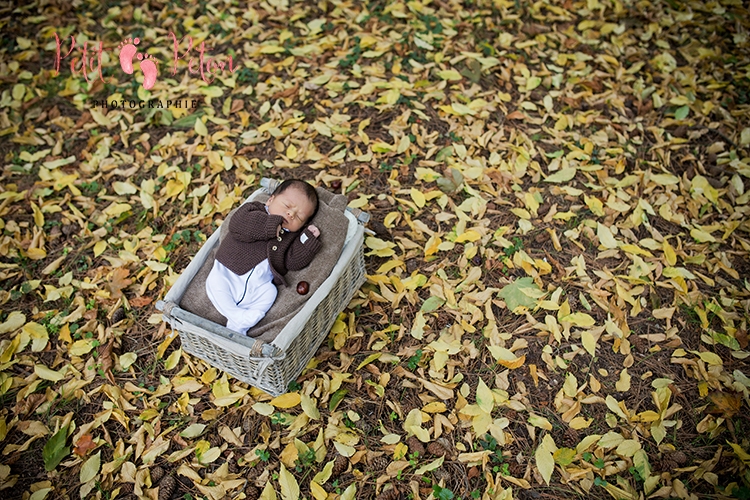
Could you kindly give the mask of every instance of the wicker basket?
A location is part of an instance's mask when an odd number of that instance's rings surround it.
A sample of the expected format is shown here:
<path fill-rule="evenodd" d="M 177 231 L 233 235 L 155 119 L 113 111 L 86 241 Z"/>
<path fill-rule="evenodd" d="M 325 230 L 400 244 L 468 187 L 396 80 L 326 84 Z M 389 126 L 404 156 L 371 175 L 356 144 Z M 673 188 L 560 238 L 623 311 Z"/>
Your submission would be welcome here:
<path fill-rule="evenodd" d="M 364 255 L 363 251 L 364 229 L 363 224 L 368 218 L 368 214 L 347 211 L 346 216 L 350 221 L 347 239 L 339 259 L 330 275 L 309 299 L 295 316 L 269 344 L 237 333 L 223 326 L 200 317 L 183 309 L 178 306 L 187 287 L 219 240 L 219 231 L 215 231 L 204 244 L 188 266 L 181 274 L 163 300 L 156 303 L 156 308 L 163 312 L 163 319 L 178 331 L 184 350 L 244 382 L 259 388 L 274 396 L 286 393 L 289 383 L 298 377 L 328 333 L 337 316 L 347 305 L 356 291 L 365 281 Z M 265 187 L 254 192 L 246 201 L 254 201 L 260 194 L 272 192 L 275 185 L 264 180 Z"/>

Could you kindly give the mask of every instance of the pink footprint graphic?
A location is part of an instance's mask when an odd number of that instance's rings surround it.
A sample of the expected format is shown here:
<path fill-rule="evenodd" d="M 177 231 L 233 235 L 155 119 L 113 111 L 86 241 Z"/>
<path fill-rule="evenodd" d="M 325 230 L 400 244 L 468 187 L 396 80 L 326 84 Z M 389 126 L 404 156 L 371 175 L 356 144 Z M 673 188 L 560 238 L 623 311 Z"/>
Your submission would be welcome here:
<path fill-rule="evenodd" d="M 140 68 L 144 74 L 143 89 L 150 90 L 154 86 L 157 75 L 157 70 L 156 61 L 148 54 L 144 55 L 138 52 L 137 57 L 140 61 Z"/>
<path fill-rule="evenodd" d="M 123 71 L 128 74 L 133 74 L 133 69 L 132 60 L 137 51 L 136 45 L 140 44 L 140 39 L 136 37 L 134 40 L 128 38 L 124 40 L 118 45 L 120 65 Z"/>

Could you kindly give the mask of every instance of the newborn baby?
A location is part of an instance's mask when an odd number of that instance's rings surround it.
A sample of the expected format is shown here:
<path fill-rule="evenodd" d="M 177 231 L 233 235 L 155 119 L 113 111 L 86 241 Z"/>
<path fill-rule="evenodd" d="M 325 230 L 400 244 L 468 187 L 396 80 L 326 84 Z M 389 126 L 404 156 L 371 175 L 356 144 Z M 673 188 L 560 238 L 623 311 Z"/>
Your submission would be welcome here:
<path fill-rule="evenodd" d="M 213 267 L 206 281 L 207 294 L 213 305 L 227 320 L 227 328 L 243 334 L 262 319 L 273 304 L 277 294 L 276 284 L 287 286 L 283 276 L 290 270 L 295 271 L 305 268 L 311 262 L 321 246 L 319 229 L 313 225 L 306 226 L 318 210 L 318 195 L 313 187 L 302 180 L 292 179 L 280 184 L 265 204 L 258 202 L 245 203 L 234 213 L 229 221 L 228 232 L 219 246 Z"/>

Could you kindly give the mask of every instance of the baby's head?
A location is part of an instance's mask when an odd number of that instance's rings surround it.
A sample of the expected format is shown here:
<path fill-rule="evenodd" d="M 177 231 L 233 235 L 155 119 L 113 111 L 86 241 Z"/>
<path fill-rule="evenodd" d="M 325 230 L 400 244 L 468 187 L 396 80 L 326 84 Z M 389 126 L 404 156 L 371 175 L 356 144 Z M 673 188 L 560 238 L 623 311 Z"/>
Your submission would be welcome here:
<path fill-rule="evenodd" d="M 284 219 L 283 228 L 293 232 L 301 230 L 313 217 L 316 213 L 318 208 L 318 198 L 316 190 L 309 184 L 301 180 L 291 179 L 283 182 L 277 187 L 273 194 L 266 203 L 268 210 L 271 215 L 281 215 Z"/>

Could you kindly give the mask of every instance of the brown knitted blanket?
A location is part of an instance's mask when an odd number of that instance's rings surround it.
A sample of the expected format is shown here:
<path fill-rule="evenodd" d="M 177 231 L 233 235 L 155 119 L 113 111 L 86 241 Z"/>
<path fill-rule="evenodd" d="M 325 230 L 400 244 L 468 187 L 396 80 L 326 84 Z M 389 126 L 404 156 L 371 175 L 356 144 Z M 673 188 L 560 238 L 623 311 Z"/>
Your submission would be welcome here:
<path fill-rule="evenodd" d="M 301 271 L 290 271 L 284 276 L 289 286 L 281 286 L 275 302 L 264 318 L 248 332 L 249 336 L 268 342 L 272 341 L 290 320 L 303 306 L 306 301 L 329 276 L 341 253 L 346 236 L 348 220 L 344 213 L 348 199 L 342 195 L 335 195 L 321 188 L 316 188 L 319 198 L 319 209 L 312 222 L 321 230 L 320 240 L 322 247 L 311 264 Z M 208 298 L 205 289 L 205 281 L 213 266 L 216 248 L 210 254 L 188 287 L 180 302 L 180 307 L 197 315 L 226 327 L 226 318 L 218 312 Z M 296 288 L 298 281 L 308 281 L 310 291 L 305 295 L 298 294 Z M 229 219 L 233 215 L 234 209 L 222 224 L 220 238 L 224 238 Z M 270 197 L 264 193 L 255 200 L 264 202 Z"/>

